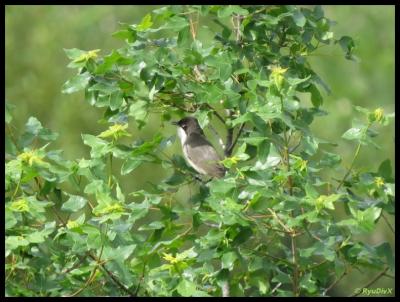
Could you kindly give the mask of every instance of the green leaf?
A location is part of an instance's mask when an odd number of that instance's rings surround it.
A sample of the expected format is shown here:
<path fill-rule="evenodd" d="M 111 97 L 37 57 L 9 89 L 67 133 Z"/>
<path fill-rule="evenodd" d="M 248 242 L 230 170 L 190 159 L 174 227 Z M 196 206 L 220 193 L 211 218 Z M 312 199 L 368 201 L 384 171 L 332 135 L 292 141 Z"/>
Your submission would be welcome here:
<path fill-rule="evenodd" d="M 272 278 L 272 282 L 279 282 L 283 284 L 291 284 L 292 282 L 289 276 L 289 275 L 284 273 L 278 269 L 276 269 L 276 273 L 278 273 Z"/>
<path fill-rule="evenodd" d="M 135 42 L 137 38 L 137 31 L 131 28 L 126 28 L 128 29 L 123 29 L 115 32 L 111 35 L 114 37 L 120 39 L 125 39 L 130 43 L 131 43 Z"/>
<path fill-rule="evenodd" d="M 67 211 L 71 212 L 75 212 L 81 209 L 86 205 L 87 201 L 84 197 L 70 194 L 70 198 L 62 205 L 61 209 Z"/>
<path fill-rule="evenodd" d="M 268 140 L 268 138 L 266 137 L 247 137 L 245 138 L 239 138 L 239 141 L 242 141 L 250 145 L 258 146 L 259 145 L 266 140 Z"/>
<path fill-rule="evenodd" d="M 292 16 L 293 19 L 295 23 L 298 27 L 303 27 L 306 23 L 307 20 L 303 14 L 300 10 L 301 9 L 296 9 L 298 10 L 295 10 Z"/>
<path fill-rule="evenodd" d="M 38 119 L 34 117 L 30 117 L 27 122 L 25 126 L 25 131 L 21 137 L 20 140 L 22 146 L 26 146 L 30 145 L 35 137 L 38 137 L 42 139 L 47 141 L 51 141 L 55 140 L 58 136 L 58 134 L 46 128 L 44 128 Z"/>
<path fill-rule="evenodd" d="M 237 5 L 227 5 L 229 6 L 224 6 L 223 8 L 218 10 L 218 16 L 219 18 L 223 18 L 233 15 L 231 14 L 244 15 L 242 16 L 248 15 L 249 12 L 245 9 Z"/>
<path fill-rule="evenodd" d="M 79 91 L 85 88 L 89 82 L 89 81 L 91 77 L 90 73 L 86 72 L 82 73 L 73 77 L 64 84 L 62 88 L 62 93 L 69 94 L 73 93 L 74 92 Z"/>
<path fill-rule="evenodd" d="M 128 124 L 115 124 L 113 125 L 112 125 L 106 130 L 100 133 L 97 137 L 104 138 L 112 137 L 114 140 L 118 140 L 120 137 L 127 136 L 131 136 L 131 134 L 125 130 L 128 129 Z"/>
<path fill-rule="evenodd" d="M 104 155 L 111 151 L 111 147 L 109 143 L 108 142 L 97 137 L 92 135 L 86 134 L 81 134 L 84 144 L 85 144 L 91 147 L 91 156 L 96 158 Z"/>
<path fill-rule="evenodd" d="M 107 81 L 105 82 L 101 81 L 103 82 L 98 82 L 95 84 L 89 87 L 88 90 L 89 92 L 93 91 L 97 91 L 101 92 L 106 95 L 108 95 L 119 91 L 119 88 L 116 82 Z"/>
<path fill-rule="evenodd" d="M 369 208 L 368 208 L 364 211 L 357 211 L 357 217 L 358 225 L 363 231 L 370 232 L 374 230 L 375 226 L 375 221 L 380 215 L 382 211 L 382 209 L 377 207 L 371 207 Z"/>
<path fill-rule="evenodd" d="M 375 247 L 376 250 L 378 255 L 381 257 L 385 257 L 387 263 L 391 269 L 392 270 L 394 270 L 395 265 L 395 261 L 391 246 L 390 245 L 388 242 L 385 242 Z"/>
<path fill-rule="evenodd" d="M 323 167 L 327 167 L 332 168 L 340 164 L 341 160 L 341 156 L 337 154 L 328 152 L 327 151 L 323 151 L 323 154 L 321 159 L 319 163 L 319 166 Z"/>
<path fill-rule="evenodd" d="M 8 125 L 12 120 L 12 116 L 11 112 L 15 109 L 15 105 L 12 104 L 8 102 L 6 102 L 5 105 L 5 121 Z"/>
<path fill-rule="evenodd" d="M 141 231 L 154 230 L 161 229 L 165 227 L 165 224 L 163 222 L 159 221 L 154 221 L 150 223 L 151 224 L 141 226 L 138 230 Z"/>
<path fill-rule="evenodd" d="M 317 209 L 318 210 L 322 210 L 320 209 L 325 208 L 333 210 L 335 209 L 333 203 L 339 199 L 342 195 L 340 194 L 332 194 L 330 195 L 320 195 L 315 201 L 315 205 Z"/>
<path fill-rule="evenodd" d="M 360 140 L 363 136 L 363 129 L 358 127 L 353 127 L 346 131 L 342 136 L 342 138 L 349 140 Z"/>
<path fill-rule="evenodd" d="M 188 26 L 189 26 L 189 23 L 187 18 L 181 17 L 176 15 L 168 19 L 167 23 L 161 28 L 164 30 L 166 30 L 179 31 Z"/>
<path fill-rule="evenodd" d="M 301 144 L 304 148 L 304 152 L 311 156 L 315 154 L 316 153 L 318 149 L 318 145 L 319 145 L 317 141 L 314 137 L 310 135 L 305 135 L 301 142 Z"/>
<path fill-rule="evenodd" d="M 75 60 L 80 57 L 86 53 L 88 52 L 86 51 L 75 48 L 71 48 L 73 49 L 64 49 L 64 51 L 69 59 L 74 60 Z"/>
<path fill-rule="evenodd" d="M 234 188 L 236 188 L 236 183 L 234 179 L 232 178 L 227 178 L 229 179 L 219 180 L 213 180 L 211 184 L 210 189 L 213 194 L 220 194 L 224 195 Z"/>
<path fill-rule="evenodd" d="M 318 288 L 316 285 L 315 279 L 314 281 L 312 278 L 312 274 L 308 273 L 303 276 L 302 277 L 300 280 L 300 287 L 304 289 L 309 293 L 312 294 L 317 292 Z"/>
<path fill-rule="evenodd" d="M 352 38 L 348 36 L 343 36 L 337 41 L 336 41 L 347 54 L 350 54 L 353 50 L 355 46 L 355 44 Z"/>
<path fill-rule="evenodd" d="M 137 28 L 136 26 L 137 31 L 144 31 L 151 27 L 153 24 L 154 23 L 150 20 L 152 19 L 150 14 L 147 14 L 137 26 Z"/>
<path fill-rule="evenodd" d="M 25 238 L 22 236 L 6 236 L 5 242 L 6 252 L 7 255 L 7 251 L 11 251 L 16 249 L 21 246 L 25 246 L 29 245 L 29 241 Z"/>
<path fill-rule="evenodd" d="M 176 289 L 180 295 L 186 297 L 190 297 L 194 295 L 195 292 L 196 294 L 196 284 L 188 280 L 183 278 L 179 283 Z"/>
<path fill-rule="evenodd" d="M 192 41 L 192 38 L 189 26 L 186 26 L 186 27 L 179 31 L 178 36 L 178 41 L 177 39 L 178 46 L 182 48 L 189 47 Z"/>
<path fill-rule="evenodd" d="M 216 68 L 219 72 L 215 74 L 216 78 L 216 79 L 220 79 L 222 81 L 226 81 L 230 76 L 232 72 L 232 65 L 228 58 L 221 56 L 209 56 L 204 59 L 204 63 L 209 66 L 212 67 Z M 209 79 L 214 79 L 214 77 L 209 76 Z"/>
<path fill-rule="evenodd" d="M 139 129 L 144 125 L 147 115 L 147 102 L 142 100 L 139 100 L 135 102 L 130 106 L 128 115 L 134 117 L 138 124 L 139 128 Z"/>
<path fill-rule="evenodd" d="M 378 174 L 386 180 L 384 181 L 391 181 L 392 179 L 392 172 L 391 163 L 389 159 L 385 159 L 387 160 L 382 161 L 378 169 Z"/>
<path fill-rule="evenodd" d="M 313 106 L 317 108 L 321 106 L 323 103 L 323 99 L 320 92 L 319 91 L 317 87 L 313 84 L 308 88 L 308 90 L 311 94 L 311 99 Z"/>
<path fill-rule="evenodd" d="M 107 56 L 104 57 L 103 62 L 98 65 L 97 66 L 95 72 L 97 74 L 103 74 L 113 68 L 114 64 L 118 62 L 118 60 L 122 58 L 122 57 L 117 51 L 113 50 L 111 54 Z"/>
<path fill-rule="evenodd" d="M 124 163 L 121 168 L 121 174 L 124 175 L 128 174 L 129 173 L 134 170 L 142 164 L 142 161 L 139 159 L 133 158 L 135 159 L 127 159 Z"/>
<path fill-rule="evenodd" d="M 234 262 L 238 259 L 237 254 L 234 252 L 226 252 L 228 253 L 224 253 L 221 259 L 222 267 L 227 269 L 232 270 L 234 266 Z"/>

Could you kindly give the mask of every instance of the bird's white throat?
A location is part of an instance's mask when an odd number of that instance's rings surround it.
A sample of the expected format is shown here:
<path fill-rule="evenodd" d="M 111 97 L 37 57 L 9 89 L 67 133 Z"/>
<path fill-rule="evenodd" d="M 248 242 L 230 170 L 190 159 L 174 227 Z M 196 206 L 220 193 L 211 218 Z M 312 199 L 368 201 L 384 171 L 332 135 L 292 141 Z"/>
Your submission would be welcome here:
<path fill-rule="evenodd" d="M 177 133 L 180 139 L 180 140 L 182 147 L 185 143 L 187 138 L 187 135 L 185 131 L 180 127 L 178 127 Z"/>

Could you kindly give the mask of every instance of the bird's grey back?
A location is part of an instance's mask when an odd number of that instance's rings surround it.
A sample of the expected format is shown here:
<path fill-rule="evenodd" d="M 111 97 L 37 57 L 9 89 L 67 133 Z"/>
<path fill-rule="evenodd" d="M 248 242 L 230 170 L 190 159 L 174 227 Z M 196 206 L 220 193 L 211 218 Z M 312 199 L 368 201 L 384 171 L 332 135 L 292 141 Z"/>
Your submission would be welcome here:
<path fill-rule="evenodd" d="M 218 163 L 221 159 L 212 145 L 199 133 L 193 132 L 188 135 L 184 148 L 187 148 L 188 154 L 190 154 L 190 160 L 196 165 L 202 165 L 210 176 L 217 177 L 223 177 L 225 174 L 225 169 L 222 165 Z"/>

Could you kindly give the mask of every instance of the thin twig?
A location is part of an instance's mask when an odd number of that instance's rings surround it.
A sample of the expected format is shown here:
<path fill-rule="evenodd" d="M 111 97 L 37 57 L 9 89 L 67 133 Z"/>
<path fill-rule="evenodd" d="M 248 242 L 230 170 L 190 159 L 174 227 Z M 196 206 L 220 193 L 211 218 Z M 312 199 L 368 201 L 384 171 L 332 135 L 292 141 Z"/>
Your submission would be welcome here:
<path fill-rule="evenodd" d="M 92 283 L 94 279 L 98 268 L 98 264 L 97 263 L 93 270 L 90 276 L 86 282 L 83 286 L 73 293 L 69 295 L 64 296 L 66 297 L 72 297 L 76 296 L 80 293 Z"/>
<path fill-rule="evenodd" d="M 124 291 L 134 298 L 135 294 L 135 293 L 120 282 L 105 266 L 104 264 L 100 264 L 100 266 L 108 275 L 120 289 Z M 97 261 L 95 256 L 93 254 L 89 253 L 88 256 L 94 260 Z"/>
<path fill-rule="evenodd" d="M 298 269 L 296 253 L 297 248 L 296 245 L 296 240 L 295 236 L 292 235 L 291 238 L 292 257 L 293 267 L 294 265 L 293 272 L 293 293 L 296 297 L 297 296 L 299 295 L 298 284 L 298 275 L 299 277 Z"/>
<path fill-rule="evenodd" d="M 68 273 L 78 267 L 79 267 L 79 266 L 83 261 L 85 258 L 83 255 L 71 268 L 67 269 L 61 273 L 64 275 Z"/>
<path fill-rule="evenodd" d="M 213 107 L 208 104 L 205 104 L 205 106 L 211 110 L 212 110 L 213 114 L 224 124 L 225 124 L 225 120 L 224 119 Z"/>
<path fill-rule="evenodd" d="M 272 289 L 271 294 L 272 294 L 283 284 L 280 282 Z"/>
<path fill-rule="evenodd" d="M 291 234 L 294 232 L 287 227 L 286 226 L 279 218 L 277 215 L 272 209 L 268 208 L 268 209 L 271 213 L 273 216 L 277 221 L 284 229 L 287 232 Z"/>
<path fill-rule="evenodd" d="M 230 148 L 232 144 L 233 134 L 234 128 L 229 128 L 227 131 L 226 145 L 225 145 L 226 147 L 225 152 L 224 152 L 226 157 L 229 157 L 230 155 L 229 150 L 232 148 Z"/>
<path fill-rule="evenodd" d="M 231 155 L 236 144 L 238 140 L 241 135 L 245 125 L 245 123 L 242 123 L 240 127 L 235 139 L 227 149 L 226 153 L 228 157 L 229 156 Z"/>
<path fill-rule="evenodd" d="M 362 288 L 360 289 L 367 288 L 370 286 L 383 276 L 384 276 L 389 269 L 389 267 L 386 267 L 383 271 L 376 275 L 373 279 L 363 286 L 359 287 Z M 355 293 L 349 297 L 355 297 L 362 293 L 362 291 L 358 291 L 360 292 Z"/>
<path fill-rule="evenodd" d="M 361 141 L 360 141 L 357 147 L 353 158 L 349 168 L 347 172 L 344 176 L 342 180 L 340 182 L 337 188 L 338 191 L 343 184 L 351 172 L 352 169 L 354 165 L 355 161 L 359 154 L 361 147 Z M 368 124 L 366 128 L 364 130 L 361 136 L 362 137 L 366 136 L 365 135 L 365 134 L 369 128 L 370 124 Z"/>
<path fill-rule="evenodd" d="M 144 263 L 143 266 L 143 268 L 141 276 L 139 279 L 137 287 L 134 293 L 135 295 L 136 297 L 140 289 L 141 283 L 144 278 L 145 273 L 146 263 Z"/>
<path fill-rule="evenodd" d="M 218 132 L 214 129 L 215 128 L 211 126 L 211 124 L 208 125 L 209 128 L 213 133 L 217 139 L 223 151 L 224 149 L 225 151 L 225 146 L 222 139 L 221 138 L 218 134 Z"/>
<path fill-rule="evenodd" d="M 338 278 L 329 286 L 327 286 L 329 287 L 325 289 L 322 295 L 325 296 L 329 290 L 331 290 L 336 284 L 342 280 L 345 275 L 347 275 L 347 274 L 346 270 L 344 273 L 343 271 L 343 274 Z"/>
<path fill-rule="evenodd" d="M 383 213 L 383 211 L 381 215 L 388 226 L 393 233 L 394 235 L 395 233 L 395 231 L 393 227 L 389 222 L 385 215 Z"/>

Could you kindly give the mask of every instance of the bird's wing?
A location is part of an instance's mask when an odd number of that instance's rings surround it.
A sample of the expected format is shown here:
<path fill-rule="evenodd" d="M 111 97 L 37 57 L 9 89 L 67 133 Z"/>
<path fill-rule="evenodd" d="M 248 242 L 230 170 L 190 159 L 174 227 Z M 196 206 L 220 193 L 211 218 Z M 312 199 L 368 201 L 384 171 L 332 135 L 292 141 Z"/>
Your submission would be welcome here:
<path fill-rule="evenodd" d="M 190 161 L 195 165 L 201 165 L 208 174 L 215 177 L 220 177 L 224 176 L 225 172 L 225 168 L 220 164 L 219 165 L 220 158 L 217 153 L 213 146 L 200 134 L 196 133 L 191 133 L 188 137 L 185 144 L 186 151 Z"/>

